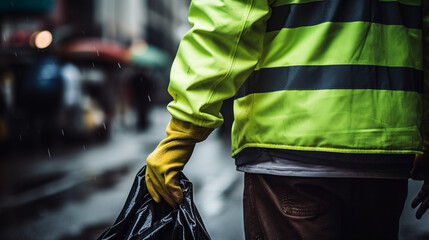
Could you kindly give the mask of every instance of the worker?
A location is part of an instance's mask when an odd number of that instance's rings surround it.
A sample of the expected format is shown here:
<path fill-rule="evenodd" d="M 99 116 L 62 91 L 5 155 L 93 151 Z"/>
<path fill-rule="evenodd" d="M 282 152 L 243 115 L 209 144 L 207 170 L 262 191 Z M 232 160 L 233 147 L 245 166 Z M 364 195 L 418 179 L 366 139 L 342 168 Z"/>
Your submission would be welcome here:
<path fill-rule="evenodd" d="M 222 124 L 222 116 L 219 111 L 224 100 L 234 96 L 234 122 L 232 132 L 232 153 L 238 170 L 244 172 L 244 225 L 246 239 L 398 239 L 399 220 L 407 194 L 408 177 L 425 180 L 421 191 L 413 203 L 413 207 L 419 206 L 417 218 L 421 217 L 429 206 L 429 156 L 423 152 L 429 148 L 429 16 L 428 1 L 422 0 L 192 0 L 189 11 L 189 21 L 192 27 L 182 40 L 172 67 L 169 91 L 174 100 L 167 107 L 172 117 L 167 127 L 167 136 L 147 159 L 146 179 L 148 191 L 156 202 L 163 200 L 175 207 L 182 202 L 183 196 L 176 177 L 189 159 L 196 144 L 206 139 L 213 130 Z"/>

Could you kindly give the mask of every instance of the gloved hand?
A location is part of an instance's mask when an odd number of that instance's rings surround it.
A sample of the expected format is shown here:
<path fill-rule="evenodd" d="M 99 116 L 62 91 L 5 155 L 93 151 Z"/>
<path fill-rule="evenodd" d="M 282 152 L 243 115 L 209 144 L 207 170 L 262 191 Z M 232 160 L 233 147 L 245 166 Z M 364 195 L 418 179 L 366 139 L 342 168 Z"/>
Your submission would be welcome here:
<path fill-rule="evenodd" d="M 418 194 L 414 199 L 411 204 L 412 208 L 416 208 L 419 204 L 420 205 L 416 213 L 416 219 L 420 219 L 429 207 L 429 157 L 428 144 L 425 140 L 424 149 L 424 154 L 417 154 L 415 159 L 413 168 L 411 171 L 411 175 L 412 179 L 417 180 L 424 180 L 423 186 Z"/>
<path fill-rule="evenodd" d="M 410 173 L 411 174 L 411 178 L 415 180 L 425 180 L 429 179 L 429 152 L 425 147 L 424 154 L 417 154 L 415 158 L 413 167 Z"/>
<path fill-rule="evenodd" d="M 182 121 L 172 118 L 166 129 L 167 136 L 149 156 L 147 159 L 147 167 L 145 176 L 147 188 L 151 196 L 156 202 L 160 202 L 162 197 L 169 205 L 175 208 L 183 201 L 183 193 L 178 183 L 178 175 L 191 156 L 196 143 L 205 140 L 214 129 L 201 127 Z"/>
<path fill-rule="evenodd" d="M 420 219 L 429 207 L 429 180 L 425 180 L 423 185 L 420 191 L 416 197 L 414 199 L 411 204 L 412 208 L 416 208 L 419 204 L 420 206 L 416 213 L 416 218 L 419 219 Z"/>

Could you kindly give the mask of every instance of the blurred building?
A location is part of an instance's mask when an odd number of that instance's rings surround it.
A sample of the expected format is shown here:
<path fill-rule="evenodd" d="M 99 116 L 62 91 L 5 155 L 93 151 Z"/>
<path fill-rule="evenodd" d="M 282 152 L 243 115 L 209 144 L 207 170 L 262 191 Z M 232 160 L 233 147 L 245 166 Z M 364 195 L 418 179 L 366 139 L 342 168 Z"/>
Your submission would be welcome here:
<path fill-rule="evenodd" d="M 148 42 L 168 51 L 170 53 L 174 55 L 179 42 L 183 36 L 190 28 L 187 19 L 187 13 L 191 0 L 146 0 L 148 13 L 147 18 L 147 22 L 145 36 Z"/>
<path fill-rule="evenodd" d="M 8 35 L 13 34 L 10 28 L 31 28 L 35 30 L 42 25 L 51 28 L 55 27 L 57 41 L 67 37 L 98 37 L 117 40 L 123 43 L 127 44 L 136 40 L 142 39 L 155 46 L 166 51 L 173 57 L 180 40 L 190 27 L 187 21 L 187 13 L 191 0 L 44 0 L 40 1 L 18 0 L 0 2 L 0 28 L 4 44 Z M 23 44 L 24 33 L 15 35 L 15 44 Z M 7 50 L 5 45 L 1 50 L 3 52 Z"/>
<path fill-rule="evenodd" d="M 99 136 L 104 135 L 110 124 L 115 122 L 117 113 L 124 115 L 131 110 L 136 110 L 139 120 L 146 117 L 148 102 L 165 103 L 171 99 L 167 92 L 169 69 L 181 38 L 190 27 L 187 21 L 187 16 L 190 0 L 10 0 L 0 2 L 0 146 L 5 142 L 21 143 L 23 139 L 28 139 L 31 143 L 36 142 L 45 134 L 47 145 L 52 144 L 59 133 L 62 139 L 67 126 L 72 126 L 70 132 L 94 132 Z M 71 96 L 80 96 L 69 102 Z M 136 59 L 131 53 L 135 50 Z"/>
<path fill-rule="evenodd" d="M 178 44 L 180 40 L 190 27 L 187 21 L 187 12 L 190 4 L 190 0 L 125 0 L 121 1 L 117 0 L 95 0 L 95 11 L 96 23 L 100 25 L 102 30 L 102 37 L 118 39 L 124 41 L 130 41 L 138 39 L 144 39 L 150 44 L 166 51 L 173 56 L 177 49 Z"/>

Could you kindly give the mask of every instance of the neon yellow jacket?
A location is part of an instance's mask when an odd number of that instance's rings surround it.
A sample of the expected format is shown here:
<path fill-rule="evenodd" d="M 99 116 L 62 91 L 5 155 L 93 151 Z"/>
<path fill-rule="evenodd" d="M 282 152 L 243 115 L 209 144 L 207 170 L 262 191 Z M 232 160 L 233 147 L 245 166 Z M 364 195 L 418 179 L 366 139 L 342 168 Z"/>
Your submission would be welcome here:
<path fill-rule="evenodd" d="M 429 85 L 428 71 L 429 55 L 427 48 L 429 41 L 429 15 L 425 9 L 423 13 L 421 0 L 349 0 L 345 1 L 333 0 L 323 1 L 303 0 L 193 0 L 190 7 L 189 19 L 192 29 L 184 36 L 172 67 L 169 91 L 174 100 L 167 107 L 173 117 L 199 126 L 215 128 L 221 125 L 223 120 L 219 112 L 222 101 L 235 95 L 232 140 L 233 156 L 246 147 L 253 147 L 350 153 L 396 153 L 401 154 L 420 153 L 422 146 L 422 135 L 429 134 L 428 121 L 428 97 Z"/>

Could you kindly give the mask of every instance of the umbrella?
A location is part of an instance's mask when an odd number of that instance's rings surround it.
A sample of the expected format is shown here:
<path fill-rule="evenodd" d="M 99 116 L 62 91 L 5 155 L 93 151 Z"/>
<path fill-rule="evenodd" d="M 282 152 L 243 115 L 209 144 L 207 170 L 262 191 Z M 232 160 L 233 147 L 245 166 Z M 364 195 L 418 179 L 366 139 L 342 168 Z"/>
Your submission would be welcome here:
<path fill-rule="evenodd" d="M 60 53 L 67 57 L 75 58 L 85 60 L 99 60 L 104 61 L 126 63 L 127 61 L 127 50 L 125 46 L 118 42 L 113 40 L 102 39 L 96 38 L 86 38 L 82 39 L 73 40 L 67 43 L 60 48 Z"/>
<path fill-rule="evenodd" d="M 130 62 L 138 66 L 146 67 L 163 68 L 168 68 L 171 63 L 169 56 L 164 51 L 153 46 L 149 45 L 142 41 L 132 44 L 128 50 L 128 58 Z"/>

